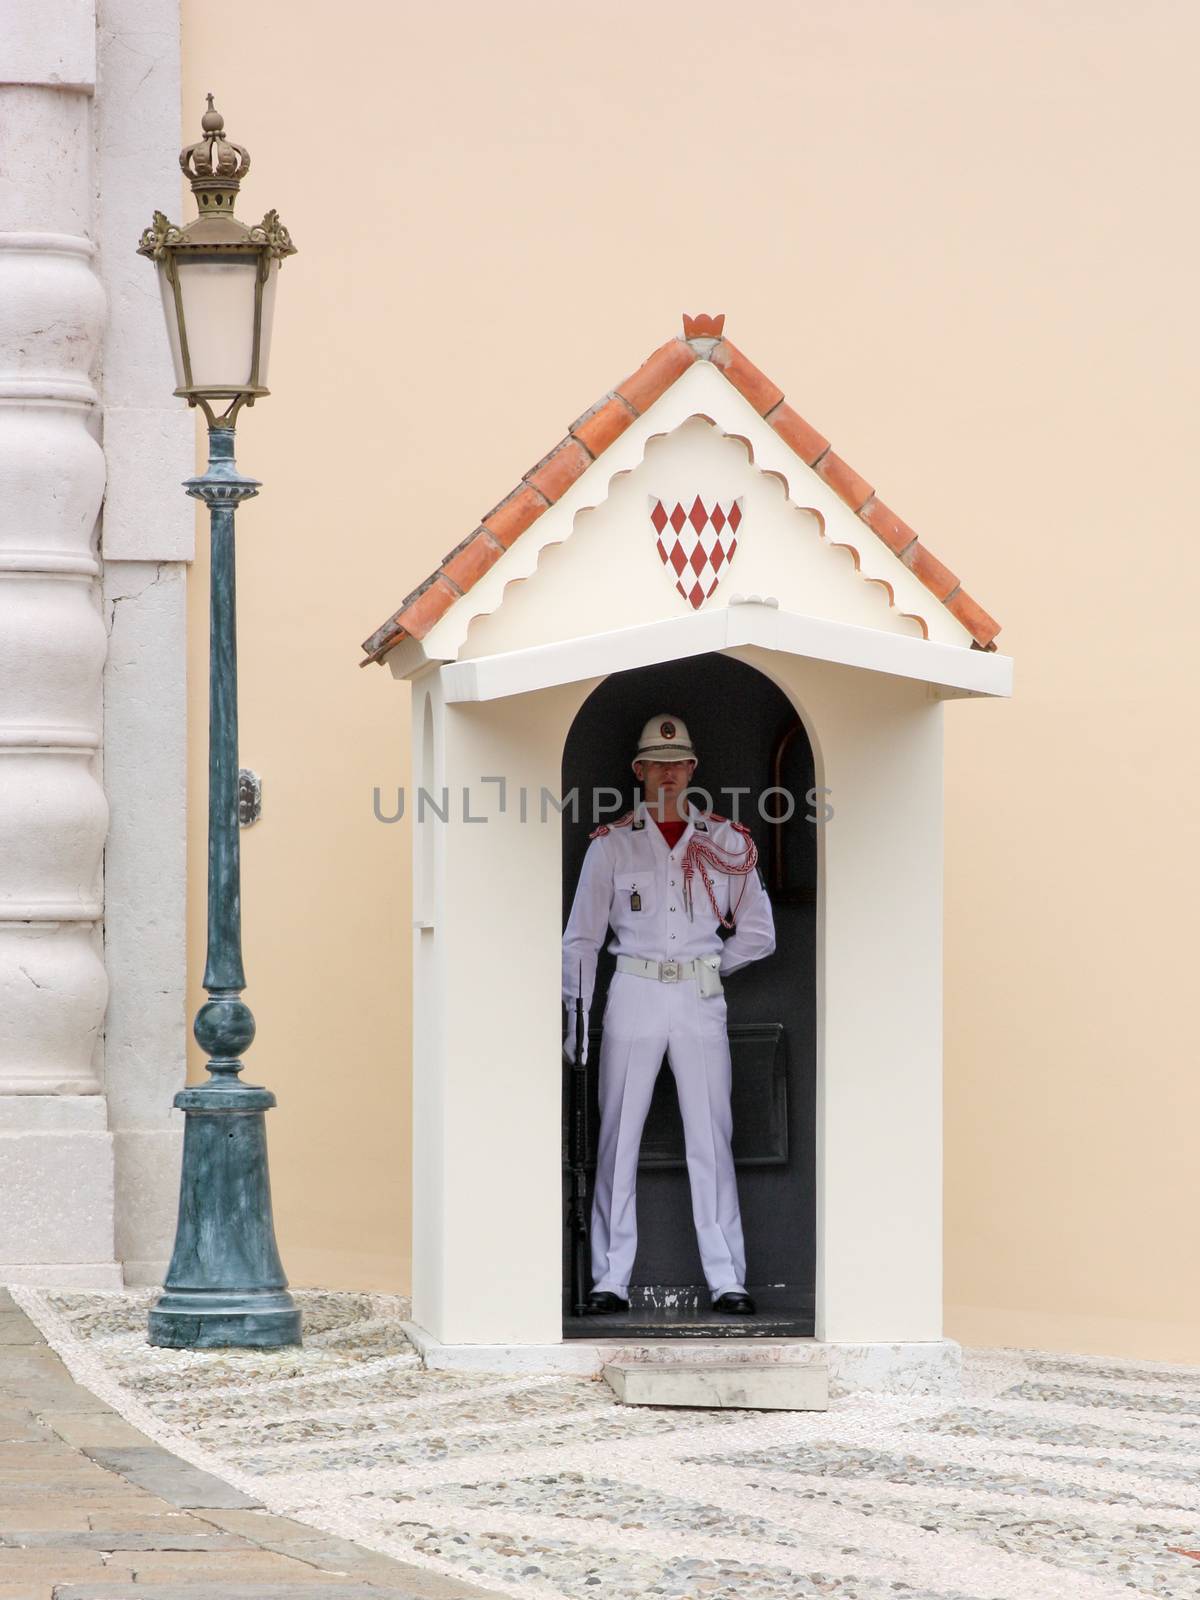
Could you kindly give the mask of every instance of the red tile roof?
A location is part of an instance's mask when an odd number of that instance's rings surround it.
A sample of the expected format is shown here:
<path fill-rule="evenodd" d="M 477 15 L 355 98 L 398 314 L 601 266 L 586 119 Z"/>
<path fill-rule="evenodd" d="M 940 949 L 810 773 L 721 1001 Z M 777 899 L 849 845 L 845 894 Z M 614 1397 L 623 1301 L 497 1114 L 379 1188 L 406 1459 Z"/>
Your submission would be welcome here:
<path fill-rule="evenodd" d="M 1000 625 L 964 591 L 957 577 L 922 544 L 913 530 L 875 495 L 874 488 L 831 449 L 829 442 L 786 403 L 782 391 L 723 335 L 724 316 L 683 315 L 684 335 L 667 341 L 631 375 L 571 424 L 567 434 L 520 482 L 403 602 L 397 611 L 364 642 L 364 665 L 378 661 L 405 637 L 422 638 L 462 594 L 468 591 L 526 529 L 565 493 L 574 481 L 697 360 L 708 358 L 801 459 L 810 466 L 971 634 L 974 648 L 993 650 Z"/>

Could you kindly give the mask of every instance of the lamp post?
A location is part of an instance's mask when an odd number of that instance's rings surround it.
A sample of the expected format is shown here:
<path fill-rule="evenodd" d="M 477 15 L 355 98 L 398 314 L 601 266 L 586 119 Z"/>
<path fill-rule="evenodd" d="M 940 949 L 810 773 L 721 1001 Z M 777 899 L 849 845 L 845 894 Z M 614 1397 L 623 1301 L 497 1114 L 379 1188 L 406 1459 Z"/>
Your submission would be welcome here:
<path fill-rule="evenodd" d="M 265 394 L 276 281 L 281 260 L 295 249 L 274 210 L 253 228 L 234 218 L 234 200 L 250 164 L 246 150 L 225 140 L 223 120 L 209 94 L 201 140 L 181 151 L 180 162 L 197 200 L 199 217 L 180 228 L 158 211 L 137 249 L 156 263 L 177 383 L 175 393 L 203 410 L 208 424 L 209 458 L 206 473 L 186 481 L 185 490 L 210 508 L 211 538 L 208 879 L 207 999 L 196 1015 L 193 1034 L 208 1057 L 208 1080 L 180 1092 L 173 1103 L 186 1114 L 176 1242 L 164 1289 L 149 1316 L 149 1343 L 169 1347 L 273 1347 L 300 1343 L 300 1314 L 287 1290 L 272 1220 L 264 1112 L 276 1104 L 274 1093 L 241 1082 L 242 1055 L 256 1034 L 252 1012 L 240 997 L 245 984 L 241 950 L 234 518 L 238 503 L 257 494 L 259 483 L 238 473 L 234 457 L 236 414 Z"/>

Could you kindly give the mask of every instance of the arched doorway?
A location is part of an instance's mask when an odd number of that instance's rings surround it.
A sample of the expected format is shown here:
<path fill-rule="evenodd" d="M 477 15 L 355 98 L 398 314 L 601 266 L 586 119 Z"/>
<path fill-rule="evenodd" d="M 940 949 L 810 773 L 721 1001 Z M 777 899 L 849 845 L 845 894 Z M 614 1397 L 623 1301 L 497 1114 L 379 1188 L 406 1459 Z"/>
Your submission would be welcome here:
<path fill-rule="evenodd" d="M 753 1320 L 712 1315 L 694 1236 L 680 1119 L 672 1075 L 663 1067 L 643 1137 L 638 1180 L 639 1243 L 628 1317 L 578 1318 L 571 1314 L 570 1269 L 569 1071 L 564 1073 L 563 1127 L 564 1197 L 563 1283 L 564 1336 L 810 1335 L 814 1332 L 817 827 L 822 808 L 808 799 L 815 783 L 811 744 L 788 697 L 761 672 L 728 656 L 710 654 L 611 675 L 588 697 L 564 742 L 562 795 L 579 794 L 578 812 L 563 818 L 563 921 L 565 925 L 593 821 L 593 795 L 618 788 L 601 801 L 609 818 L 633 804 L 635 781 L 629 764 L 642 725 L 656 712 L 671 712 L 686 722 L 701 756 L 694 785 L 710 794 L 714 811 L 744 821 L 752 830 L 777 923 L 775 955 L 734 974 L 726 988 L 733 1067 L 734 1152 L 747 1253 L 747 1286 L 760 1307 Z M 601 1017 L 613 960 L 602 950 L 591 1017 L 588 1077 L 588 1207 L 598 1124 L 596 1095 Z"/>

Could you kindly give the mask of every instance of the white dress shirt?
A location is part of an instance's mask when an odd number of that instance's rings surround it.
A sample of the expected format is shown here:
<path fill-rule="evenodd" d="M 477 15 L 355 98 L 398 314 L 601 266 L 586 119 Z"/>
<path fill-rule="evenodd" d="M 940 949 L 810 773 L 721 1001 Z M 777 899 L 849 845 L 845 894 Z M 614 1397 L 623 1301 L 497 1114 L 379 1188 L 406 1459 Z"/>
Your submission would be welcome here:
<path fill-rule="evenodd" d="M 775 945 L 773 914 L 757 868 L 743 875 L 722 873 L 705 861 L 718 909 L 727 917 L 735 906 L 735 931 L 723 942 L 717 931 L 720 925 L 697 867 L 692 877 L 690 919 L 684 897 L 683 856 L 693 836 L 707 837 L 727 859 L 736 860 L 744 855 L 750 840 L 729 821 L 707 815 L 687 802 L 687 826 L 674 848 L 670 848 L 645 801 L 637 806 L 632 823 L 612 828 L 591 840 L 585 856 L 569 920 L 563 936 L 563 998 L 570 1006 L 581 992 L 587 1009 L 591 1006 L 599 949 L 610 926 L 614 936 L 608 948 L 611 953 L 667 960 L 720 955 L 720 973 L 726 975 L 773 952 Z"/>

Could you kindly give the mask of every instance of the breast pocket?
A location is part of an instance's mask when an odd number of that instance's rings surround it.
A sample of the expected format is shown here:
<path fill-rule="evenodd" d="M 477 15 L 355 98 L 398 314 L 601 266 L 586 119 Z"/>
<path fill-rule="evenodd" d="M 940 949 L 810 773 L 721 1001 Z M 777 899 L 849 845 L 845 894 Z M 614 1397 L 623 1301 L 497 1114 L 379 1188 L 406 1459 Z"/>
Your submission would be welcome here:
<path fill-rule="evenodd" d="M 633 872 L 614 873 L 614 897 L 616 904 L 616 914 L 623 924 L 637 924 L 640 918 L 647 917 L 656 910 L 656 891 L 653 875 Z"/>

